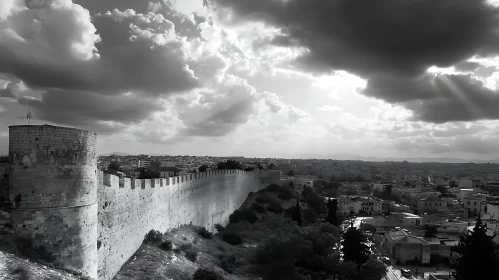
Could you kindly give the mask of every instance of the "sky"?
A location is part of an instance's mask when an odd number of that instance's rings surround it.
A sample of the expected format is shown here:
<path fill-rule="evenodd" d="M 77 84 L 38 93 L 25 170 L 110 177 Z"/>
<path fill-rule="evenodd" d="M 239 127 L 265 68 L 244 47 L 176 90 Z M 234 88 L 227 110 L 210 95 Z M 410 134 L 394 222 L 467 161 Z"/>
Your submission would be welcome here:
<path fill-rule="evenodd" d="M 26 114 L 32 112 L 31 124 L 48 124 L 81 128 L 97 132 L 100 153 L 118 152 L 153 154 L 272 157 L 290 158 L 313 154 L 321 155 L 348 154 L 382 157 L 458 157 L 472 159 L 499 159 L 499 18 L 498 1 L 484 0 L 143 0 L 0 0 L 0 154 L 8 154 L 8 126 L 27 124 Z"/>

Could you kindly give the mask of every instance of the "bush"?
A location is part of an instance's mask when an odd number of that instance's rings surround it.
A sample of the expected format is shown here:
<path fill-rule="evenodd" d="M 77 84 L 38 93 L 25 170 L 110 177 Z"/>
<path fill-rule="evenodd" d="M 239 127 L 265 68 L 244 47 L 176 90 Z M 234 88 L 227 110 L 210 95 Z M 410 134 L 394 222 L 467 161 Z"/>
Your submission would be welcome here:
<path fill-rule="evenodd" d="M 259 195 L 255 198 L 256 202 L 263 204 L 268 203 L 272 201 L 276 201 L 274 200 L 276 199 L 270 196 L 265 194 L 260 194 L 262 195 Z"/>
<path fill-rule="evenodd" d="M 221 255 L 219 258 L 220 261 L 219 266 L 225 271 L 229 273 L 233 273 L 233 272 L 237 266 L 237 260 L 235 256 L 233 255 L 227 256 L 229 255 Z"/>
<path fill-rule="evenodd" d="M 270 192 L 277 193 L 279 198 L 283 199 L 284 200 L 289 200 L 296 197 L 296 195 L 292 189 L 286 186 L 276 185 L 278 184 L 273 184 L 257 192 L 261 194 Z"/>
<path fill-rule="evenodd" d="M 238 245 L 243 243 L 243 239 L 237 234 L 233 232 L 228 232 L 223 234 L 222 235 L 222 240 L 232 245 Z"/>
<path fill-rule="evenodd" d="M 161 232 L 154 230 L 150 230 L 146 235 L 143 242 L 151 244 L 152 243 L 157 243 L 162 241 L 163 235 Z"/>
<path fill-rule="evenodd" d="M 192 262 L 195 262 L 197 260 L 198 252 L 192 248 L 190 248 L 185 251 L 185 257 Z"/>
<path fill-rule="evenodd" d="M 247 221 L 251 223 L 255 223 L 258 219 L 258 217 L 254 211 L 253 209 L 248 208 L 246 209 L 239 209 L 232 213 L 229 217 L 229 221 L 232 223 L 238 223 L 243 221 Z"/>
<path fill-rule="evenodd" d="M 212 269 L 210 268 L 198 268 L 193 275 L 192 280 L 224 280 L 224 277 Z"/>
<path fill-rule="evenodd" d="M 171 251 L 173 248 L 173 243 L 171 241 L 167 240 L 163 242 L 162 242 L 159 247 L 161 249 L 164 251 Z"/>
<path fill-rule="evenodd" d="M 282 213 L 284 210 L 280 203 L 275 201 L 273 201 L 267 206 L 267 210 L 270 212 L 275 213 Z"/>
<path fill-rule="evenodd" d="M 183 243 L 185 244 L 181 244 L 179 247 L 179 250 L 183 252 L 185 252 L 190 249 L 192 248 L 192 244 L 188 243 Z"/>
<path fill-rule="evenodd" d="M 317 219 L 317 212 L 316 214 L 315 210 L 309 209 L 304 209 L 302 213 L 303 213 L 303 217 L 305 222 L 307 222 L 309 224 L 315 223 Z"/>
<path fill-rule="evenodd" d="M 266 211 L 265 207 L 262 205 L 258 203 L 253 203 L 252 206 L 252 210 L 253 208 L 256 212 L 261 213 L 265 213 Z"/>
<path fill-rule="evenodd" d="M 220 224 L 215 224 L 214 226 L 217 231 L 217 232 L 222 233 L 224 229 L 224 227 Z"/>
<path fill-rule="evenodd" d="M 198 229 L 197 233 L 203 238 L 207 239 L 211 239 L 213 234 L 206 229 L 207 228 L 202 227 Z"/>

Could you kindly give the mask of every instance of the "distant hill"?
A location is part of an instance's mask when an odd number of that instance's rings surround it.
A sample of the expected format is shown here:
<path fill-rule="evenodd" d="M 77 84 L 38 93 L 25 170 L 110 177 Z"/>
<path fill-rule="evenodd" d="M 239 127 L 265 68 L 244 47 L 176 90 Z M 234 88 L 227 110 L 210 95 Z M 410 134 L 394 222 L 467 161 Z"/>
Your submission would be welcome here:
<path fill-rule="evenodd" d="M 113 153 L 100 154 L 100 156 L 109 156 L 113 155 L 122 156 L 128 156 L 132 154 L 120 152 L 111 152 Z"/>
<path fill-rule="evenodd" d="M 357 155 L 345 154 L 323 155 L 305 154 L 307 155 L 302 155 L 302 158 L 332 159 L 335 160 L 357 160 L 361 161 L 382 162 L 392 161 L 396 162 L 400 162 L 405 161 L 417 163 L 427 162 L 448 163 L 494 163 L 499 164 L 499 159 L 493 160 L 480 160 L 472 159 L 450 158 L 445 157 L 427 158 L 420 157 L 416 158 L 401 158 L 391 157 L 387 158 L 373 157 L 365 157 Z"/>

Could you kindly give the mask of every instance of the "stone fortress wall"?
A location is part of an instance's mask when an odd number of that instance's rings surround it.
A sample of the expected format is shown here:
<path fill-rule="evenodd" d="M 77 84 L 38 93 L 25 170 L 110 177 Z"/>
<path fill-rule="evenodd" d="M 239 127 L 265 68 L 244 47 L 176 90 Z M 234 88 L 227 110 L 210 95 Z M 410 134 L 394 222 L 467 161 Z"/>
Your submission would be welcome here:
<path fill-rule="evenodd" d="M 226 224 L 231 213 L 242 205 L 248 194 L 272 183 L 279 183 L 280 171 L 258 170 L 248 172 L 240 170 L 217 170 L 162 179 L 129 179 L 103 173 L 97 170 L 96 134 L 76 129 L 44 125 L 40 126 L 9 126 L 9 199 L 14 205 L 10 214 L 11 222 L 17 234 L 32 239 L 35 245 L 46 246 L 65 267 L 81 271 L 92 278 L 111 279 L 125 262 L 140 246 L 146 233 L 152 229 L 166 231 L 185 224 L 203 226 L 212 231 L 215 223 Z"/>

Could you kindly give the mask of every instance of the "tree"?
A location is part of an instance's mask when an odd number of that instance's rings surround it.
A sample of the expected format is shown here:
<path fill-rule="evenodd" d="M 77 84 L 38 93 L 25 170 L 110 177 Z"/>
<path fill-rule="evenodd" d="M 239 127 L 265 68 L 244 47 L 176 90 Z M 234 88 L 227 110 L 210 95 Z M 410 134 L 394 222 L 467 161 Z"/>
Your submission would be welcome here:
<path fill-rule="evenodd" d="M 289 170 L 286 174 L 288 176 L 295 176 L 295 174 L 293 170 Z"/>
<path fill-rule="evenodd" d="M 219 162 L 217 166 L 217 169 L 238 169 L 243 170 L 241 163 L 234 160 L 228 160 L 224 162 Z"/>
<path fill-rule="evenodd" d="M 453 180 L 452 179 L 449 183 L 449 187 L 452 188 L 453 188 L 457 187 L 457 183 Z"/>
<path fill-rule="evenodd" d="M 433 226 L 426 225 L 424 226 L 425 230 L 425 234 L 424 237 L 431 238 L 437 237 L 438 232 L 437 227 L 433 225 Z"/>
<path fill-rule="evenodd" d="M 457 247 L 457 250 L 461 255 L 457 262 L 456 271 L 458 280 L 486 279 L 490 279 L 491 276 L 497 274 L 497 268 L 499 264 L 499 259 L 497 249 L 495 249 L 494 244 L 491 237 L 487 235 L 487 228 L 486 224 L 483 224 L 479 216 L 471 234 L 462 237 Z"/>
<path fill-rule="evenodd" d="M 356 263 L 358 267 L 359 267 L 368 261 L 370 257 L 370 252 L 369 248 L 366 244 L 367 239 L 363 233 L 355 227 L 352 224 L 343 235 L 343 239 L 341 243 L 343 247 L 341 249 L 345 261 L 348 261 Z"/>
<path fill-rule="evenodd" d="M 328 212 L 328 216 L 326 217 L 326 221 L 331 224 L 335 226 L 336 226 L 338 225 L 337 212 L 338 207 L 338 203 L 336 199 L 329 199 L 327 204 Z"/>
<path fill-rule="evenodd" d="M 324 199 L 311 188 L 309 187 L 304 187 L 303 192 L 302 190 L 302 195 L 309 208 L 313 209 L 318 214 L 319 214 L 325 211 L 326 206 L 325 205 Z"/>
<path fill-rule="evenodd" d="M 113 161 L 109 164 L 108 169 L 116 171 L 120 171 L 120 163 L 117 161 Z"/>
<path fill-rule="evenodd" d="M 149 169 L 145 169 L 145 168 L 141 170 L 140 173 L 139 177 L 136 179 L 145 179 L 160 178 L 160 173 L 157 171 L 156 171 Z"/>
<path fill-rule="evenodd" d="M 303 222 L 302 215 L 301 207 L 298 199 L 297 198 L 296 204 L 293 208 L 292 213 L 292 220 L 297 222 L 298 226 L 301 226 Z"/>
<path fill-rule="evenodd" d="M 207 170 L 208 166 L 206 165 L 202 165 L 198 168 L 199 172 L 205 172 Z"/>

